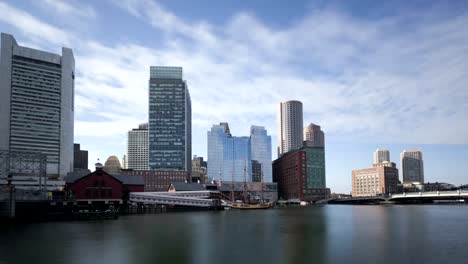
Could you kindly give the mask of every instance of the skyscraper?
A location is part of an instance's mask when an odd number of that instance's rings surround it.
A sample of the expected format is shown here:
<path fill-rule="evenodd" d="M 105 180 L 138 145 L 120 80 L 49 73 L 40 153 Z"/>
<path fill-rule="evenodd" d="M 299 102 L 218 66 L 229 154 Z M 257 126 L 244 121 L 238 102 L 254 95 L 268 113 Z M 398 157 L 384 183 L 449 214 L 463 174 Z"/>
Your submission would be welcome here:
<path fill-rule="evenodd" d="M 403 182 L 415 182 L 424 183 L 424 176 L 423 159 L 422 152 L 418 150 L 414 149 L 410 149 L 408 150 L 404 150 L 400 155 L 401 167 Z"/>
<path fill-rule="evenodd" d="M 47 173 L 49 177 L 64 177 L 69 172 L 73 171 L 74 148 L 73 144 L 74 132 L 74 58 L 72 50 L 68 48 L 62 48 L 62 54 L 60 55 L 25 47 L 19 46 L 12 35 L 1 33 L 0 65 L 0 148 L 5 150 L 41 153 L 47 155 Z"/>
<path fill-rule="evenodd" d="M 379 148 L 374 152 L 373 157 L 373 164 L 377 164 L 382 163 L 385 161 L 391 162 L 390 161 L 390 153 L 388 150 L 384 149 L 381 149 Z"/>
<path fill-rule="evenodd" d="M 127 140 L 127 155 L 126 159 L 127 159 L 126 169 L 141 170 L 148 170 L 148 123 L 144 123 L 139 125 L 139 127 L 128 131 Z"/>
<path fill-rule="evenodd" d="M 308 201 L 314 201 L 327 198 L 330 190 L 326 187 L 325 147 L 312 147 L 306 146 L 296 150 L 286 153 L 274 161 L 273 162 L 273 181 L 278 183 L 278 196 L 284 199 L 298 199 Z"/>
<path fill-rule="evenodd" d="M 257 126 L 251 126 L 251 137 L 236 137 L 232 136 L 227 123 L 220 123 L 220 125 L 213 125 L 210 131 L 208 131 L 208 176 L 210 180 L 233 181 L 244 181 L 244 176 L 248 182 L 253 182 L 253 170 L 255 170 L 255 180 L 259 182 L 262 171 L 258 169 L 263 170 L 264 182 L 272 182 L 271 147 L 271 137 L 267 135 L 267 131 L 263 127 Z"/>
<path fill-rule="evenodd" d="M 207 162 L 201 157 L 194 156 L 192 160 L 192 178 L 191 182 L 194 182 L 205 183 L 207 179 Z"/>
<path fill-rule="evenodd" d="M 324 133 L 319 125 L 316 125 L 312 123 L 311 124 L 305 127 L 304 130 L 304 138 L 305 136 L 304 146 L 315 147 L 324 147 L 325 145 Z"/>
<path fill-rule="evenodd" d="M 257 161 L 260 167 L 260 177 L 263 173 L 263 182 L 272 182 L 272 164 L 271 141 L 271 136 L 267 135 L 266 129 L 262 126 L 251 126 L 250 131 L 251 156 L 252 161 Z M 257 181 L 258 177 L 257 179 L 253 181 Z"/>
<path fill-rule="evenodd" d="M 229 127 L 227 123 L 220 123 L 220 125 L 213 125 L 210 131 L 208 131 L 208 176 L 210 180 L 227 181 L 243 181 L 245 176 L 247 181 L 251 181 L 251 157 L 250 138 L 246 137 L 233 137 L 229 131 Z"/>
<path fill-rule="evenodd" d="M 278 156 L 288 152 L 294 150 L 301 148 L 303 144 L 303 106 L 301 102 L 292 100 L 280 103 L 278 115 Z"/>
<path fill-rule="evenodd" d="M 149 94 L 149 127 L 148 131 L 149 145 L 149 168 L 152 170 L 181 170 L 191 172 L 191 100 L 188 88 L 185 80 L 183 80 L 183 74 L 182 67 L 150 66 Z"/>
<path fill-rule="evenodd" d="M 80 145 L 75 143 L 74 146 L 74 169 L 88 169 L 88 151 L 84 150 L 81 150 Z"/>

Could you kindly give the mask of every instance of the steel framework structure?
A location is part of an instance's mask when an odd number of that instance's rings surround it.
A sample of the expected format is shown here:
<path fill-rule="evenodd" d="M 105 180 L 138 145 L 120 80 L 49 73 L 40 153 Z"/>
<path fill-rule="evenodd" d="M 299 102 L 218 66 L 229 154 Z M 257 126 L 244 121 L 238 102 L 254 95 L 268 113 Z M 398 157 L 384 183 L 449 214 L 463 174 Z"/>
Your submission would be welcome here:
<path fill-rule="evenodd" d="M 27 177 L 28 178 L 33 181 L 38 181 L 40 189 L 45 189 L 46 185 L 46 172 L 47 160 L 46 155 L 40 153 L 22 152 L 16 151 L 0 150 L 0 180 L 15 181 L 15 182 L 22 181 L 28 181 Z"/>

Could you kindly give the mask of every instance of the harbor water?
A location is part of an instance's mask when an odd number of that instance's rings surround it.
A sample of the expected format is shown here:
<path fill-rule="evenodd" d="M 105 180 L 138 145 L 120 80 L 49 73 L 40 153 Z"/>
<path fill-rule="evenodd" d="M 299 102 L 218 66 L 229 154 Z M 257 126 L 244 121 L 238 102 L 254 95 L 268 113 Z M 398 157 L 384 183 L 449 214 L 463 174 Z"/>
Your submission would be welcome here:
<path fill-rule="evenodd" d="M 72 221 L 38 223 L 0 224 L 0 263 L 19 263 L 23 264 L 42 263 L 113 263 L 223 263 L 227 264 L 250 263 L 450 263 L 468 263 L 468 205 L 397 205 L 379 206 L 323 205 L 316 206 L 247 211 L 234 210 L 224 211 L 174 212 L 122 216 L 117 220 Z"/>

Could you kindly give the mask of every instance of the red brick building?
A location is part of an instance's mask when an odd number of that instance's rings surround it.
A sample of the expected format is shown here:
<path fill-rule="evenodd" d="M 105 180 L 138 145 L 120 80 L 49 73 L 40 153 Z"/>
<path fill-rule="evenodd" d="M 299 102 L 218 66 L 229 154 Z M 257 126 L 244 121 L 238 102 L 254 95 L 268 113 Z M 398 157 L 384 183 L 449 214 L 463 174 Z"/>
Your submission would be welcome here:
<path fill-rule="evenodd" d="M 186 171 L 162 171 L 140 170 L 121 170 L 121 176 L 125 176 L 129 177 L 140 176 L 143 178 L 144 184 L 144 192 L 150 192 L 167 191 L 172 183 L 186 183 L 189 179 L 189 173 Z"/>
<path fill-rule="evenodd" d="M 330 189 L 325 187 L 325 176 L 324 171 L 325 167 L 324 158 L 324 150 L 320 147 L 305 147 L 285 154 L 273 162 L 273 182 L 277 182 L 278 196 L 280 199 L 291 200 L 296 200 L 312 202 L 328 198 L 330 194 Z M 317 169 L 324 170 L 317 173 Z M 320 182 L 317 184 L 317 180 Z"/>
<path fill-rule="evenodd" d="M 283 199 L 298 199 L 303 200 L 302 188 L 303 184 L 303 176 L 306 172 L 305 166 L 306 160 L 305 153 L 300 151 L 296 151 L 285 156 L 273 162 L 273 181 L 278 183 L 278 196 Z"/>
<path fill-rule="evenodd" d="M 144 185 L 143 178 L 138 176 L 120 176 L 112 175 L 106 172 L 97 164 L 95 172 L 82 176 L 67 176 L 65 179 L 67 192 L 73 196 L 76 201 L 95 201 L 116 202 L 120 203 L 127 200 L 130 192 L 144 192 Z"/>

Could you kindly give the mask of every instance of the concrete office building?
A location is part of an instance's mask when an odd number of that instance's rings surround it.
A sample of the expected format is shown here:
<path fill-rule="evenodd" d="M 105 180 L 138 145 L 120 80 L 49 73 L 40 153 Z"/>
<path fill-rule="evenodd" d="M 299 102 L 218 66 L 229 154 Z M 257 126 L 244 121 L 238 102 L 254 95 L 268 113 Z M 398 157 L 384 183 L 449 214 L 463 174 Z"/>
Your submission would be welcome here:
<path fill-rule="evenodd" d="M 401 166 L 402 174 L 402 178 L 404 183 L 415 182 L 424 183 L 424 172 L 423 159 L 422 152 L 418 150 L 414 149 L 410 149 L 408 150 L 404 150 L 400 155 Z"/>
<path fill-rule="evenodd" d="M 139 125 L 139 127 L 128 131 L 127 138 L 127 146 L 126 167 L 123 169 L 144 170 L 148 170 L 148 123 L 144 123 Z"/>
<path fill-rule="evenodd" d="M 320 126 L 312 123 L 311 124 L 305 127 L 304 130 L 304 136 L 305 140 L 304 142 L 304 146 L 315 147 L 325 147 L 325 143 L 324 132 L 322 131 Z"/>
<path fill-rule="evenodd" d="M 149 128 L 148 126 L 149 149 L 148 153 L 149 167 L 152 170 L 166 170 L 187 171 L 190 175 L 192 158 L 191 141 L 192 134 L 191 131 L 191 100 L 188 88 L 186 82 L 183 78 L 183 74 L 182 67 L 150 66 L 149 94 Z"/>
<path fill-rule="evenodd" d="M 280 103 L 278 114 L 278 157 L 290 151 L 298 149 L 303 146 L 303 106 L 301 102 L 292 100 Z"/>
<path fill-rule="evenodd" d="M 1 33 L 0 65 L 0 149 L 33 153 L 41 153 L 47 155 L 47 175 L 52 178 L 63 177 L 73 170 L 74 148 L 73 144 L 74 132 L 74 59 L 72 50 L 68 48 L 62 48 L 62 54 L 60 55 L 25 47 L 19 46 L 12 35 Z"/>
<path fill-rule="evenodd" d="M 379 148 L 374 152 L 373 157 L 373 164 L 377 164 L 382 163 L 385 161 L 391 162 L 390 161 L 390 153 L 388 150 L 384 149 L 381 149 Z"/>
<path fill-rule="evenodd" d="M 194 156 L 192 160 L 192 167 L 191 182 L 195 182 L 204 183 L 207 181 L 207 162 L 201 157 Z"/>

